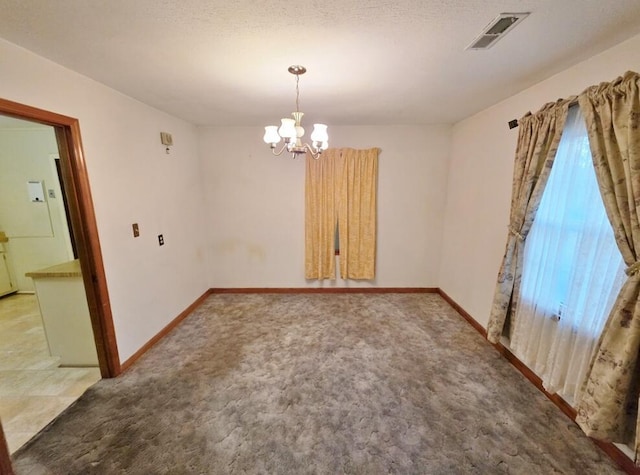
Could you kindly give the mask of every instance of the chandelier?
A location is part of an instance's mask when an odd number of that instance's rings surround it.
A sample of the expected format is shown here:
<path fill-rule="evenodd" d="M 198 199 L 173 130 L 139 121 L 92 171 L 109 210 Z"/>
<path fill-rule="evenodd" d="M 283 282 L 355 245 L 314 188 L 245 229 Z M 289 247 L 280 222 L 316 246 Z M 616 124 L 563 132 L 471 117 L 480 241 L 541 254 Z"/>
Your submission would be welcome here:
<path fill-rule="evenodd" d="M 286 150 L 291 153 L 293 158 L 297 158 L 299 155 L 307 153 L 317 160 L 321 153 L 328 148 L 328 142 L 327 125 L 321 124 L 314 124 L 314 128 L 311 136 L 311 145 L 302 142 L 301 138 L 304 136 L 305 131 L 301 125 L 301 121 L 304 114 L 299 111 L 299 76 L 306 72 L 306 68 L 299 65 L 293 65 L 288 68 L 289 72 L 296 76 L 296 111 L 292 113 L 292 118 L 282 118 L 280 127 L 274 126 L 266 126 L 265 129 L 264 139 L 265 143 L 269 144 L 273 154 L 279 156 Z M 284 144 L 280 150 L 276 152 L 276 145 L 284 138 Z"/>

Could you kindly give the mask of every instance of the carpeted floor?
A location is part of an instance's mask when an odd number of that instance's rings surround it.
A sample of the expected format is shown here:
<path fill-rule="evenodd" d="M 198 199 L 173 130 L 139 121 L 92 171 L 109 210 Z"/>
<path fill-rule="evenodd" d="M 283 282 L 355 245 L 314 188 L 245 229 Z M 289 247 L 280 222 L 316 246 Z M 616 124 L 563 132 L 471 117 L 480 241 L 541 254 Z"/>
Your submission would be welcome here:
<path fill-rule="evenodd" d="M 579 429 L 493 349 L 481 336 L 436 294 L 214 295 L 119 379 L 100 381 L 40 434 L 14 455 L 17 474 L 232 474 L 241 473 L 296 474 L 410 474 L 598 474 L 619 473 L 613 464 Z"/>

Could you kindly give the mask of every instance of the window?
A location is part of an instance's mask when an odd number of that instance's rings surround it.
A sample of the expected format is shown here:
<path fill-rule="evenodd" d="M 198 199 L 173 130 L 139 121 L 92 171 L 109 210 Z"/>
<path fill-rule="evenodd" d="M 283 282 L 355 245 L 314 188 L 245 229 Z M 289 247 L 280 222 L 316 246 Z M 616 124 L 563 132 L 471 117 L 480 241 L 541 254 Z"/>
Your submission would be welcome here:
<path fill-rule="evenodd" d="M 593 166 L 584 120 L 578 107 L 574 106 L 570 110 L 555 160 L 534 221 L 525 245 L 523 270 L 511 341 L 513 351 L 542 378 L 546 388 L 551 392 L 557 391 L 570 402 L 575 400 L 592 352 L 624 279 L 624 265 L 602 202 Z"/>

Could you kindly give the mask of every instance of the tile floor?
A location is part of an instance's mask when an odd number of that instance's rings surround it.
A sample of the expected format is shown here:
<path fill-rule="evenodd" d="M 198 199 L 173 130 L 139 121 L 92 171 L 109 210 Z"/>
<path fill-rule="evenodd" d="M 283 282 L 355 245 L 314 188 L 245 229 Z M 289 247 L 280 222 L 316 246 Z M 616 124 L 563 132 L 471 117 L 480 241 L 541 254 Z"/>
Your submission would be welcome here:
<path fill-rule="evenodd" d="M 100 372 L 98 368 L 58 368 L 58 359 L 50 356 L 39 310 L 35 295 L 23 294 L 15 294 L 0 298 L 0 416 L 10 452 L 14 452 L 72 403 L 89 387 L 100 379 Z"/>

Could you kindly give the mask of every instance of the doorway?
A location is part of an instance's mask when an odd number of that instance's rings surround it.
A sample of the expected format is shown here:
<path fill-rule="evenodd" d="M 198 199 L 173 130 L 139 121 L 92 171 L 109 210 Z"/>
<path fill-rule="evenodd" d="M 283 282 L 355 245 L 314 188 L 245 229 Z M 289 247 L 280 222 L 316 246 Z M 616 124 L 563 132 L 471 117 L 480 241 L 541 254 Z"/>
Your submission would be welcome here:
<path fill-rule="evenodd" d="M 59 153 L 54 130 L 51 126 L 0 115 L 0 231 L 4 236 L 0 248 L 10 285 L 0 288 L 0 328 L 0 415 L 9 449 L 13 453 L 49 423 L 101 377 L 83 285 L 65 208 L 65 198 L 58 171 Z"/>
<path fill-rule="evenodd" d="M 77 119 L 6 100 L 0 98 L 0 114 L 20 119 L 27 120 L 54 127 L 59 153 L 62 186 L 66 196 L 72 235 L 76 244 L 82 275 L 101 376 L 105 378 L 116 377 L 121 371 L 112 317 L 97 228 L 82 146 L 79 123 Z M 10 457 L 3 434 L 0 438 L 0 467 L 10 467 Z M 0 420 L 0 434 L 4 433 Z"/>

